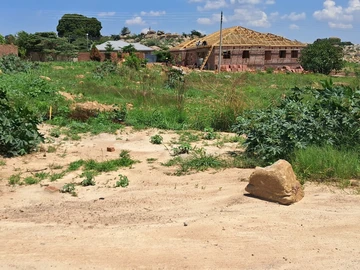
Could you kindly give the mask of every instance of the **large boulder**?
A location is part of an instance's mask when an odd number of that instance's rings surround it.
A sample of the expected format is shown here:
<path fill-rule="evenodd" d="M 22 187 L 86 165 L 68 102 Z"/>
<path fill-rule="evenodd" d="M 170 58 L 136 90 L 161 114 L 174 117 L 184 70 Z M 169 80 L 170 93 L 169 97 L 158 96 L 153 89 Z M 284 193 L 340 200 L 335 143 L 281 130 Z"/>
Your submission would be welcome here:
<path fill-rule="evenodd" d="M 295 203 L 301 200 L 304 196 L 304 191 L 299 181 L 298 181 L 290 163 L 284 160 L 280 160 L 272 165 L 264 168 L 257 167 L 250 177 L 250 181 L 245 190 L 254 196 L 263 199 L 274 202 L 277 202 L 281 204 L 288 205 Z"/>

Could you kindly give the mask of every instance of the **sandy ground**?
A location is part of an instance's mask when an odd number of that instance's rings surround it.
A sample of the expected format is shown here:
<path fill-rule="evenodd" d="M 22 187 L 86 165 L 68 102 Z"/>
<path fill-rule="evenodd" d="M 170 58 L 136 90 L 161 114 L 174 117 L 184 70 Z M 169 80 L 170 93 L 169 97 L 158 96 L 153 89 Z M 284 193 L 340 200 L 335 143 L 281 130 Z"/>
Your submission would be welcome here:
<path fill-rule="evenodd" d="M 57 149 L 55 153 L 38 152 L 24 157 L 6 159 L 6 165 L 0 167 L 0 269 L 305 269 L 360 269 L 360 196 L 355 194 L 354 190 L 343 190 L 330 186 L 310 184 L 305 185 L 305 198 L 293 206 L 283 206 L 247 196 L 244 190 L 252 170 L 236 169 L 203 172 L 179 177 L 169 174 L 175 170 L 160 165 L 171 158 L 169 151 L 162 145 L 154 145 L 149 142 L 149 137 L 158 133 L 154 130 L 132 132 L 128 129 L 116 135 L 87 136 L 78 142 L 57 140 L 44 146 L 54 145 Z M 52 183 L 47 181 L 31 186 L 8 186 L 9 175 L 21 172 L 23 176 L 31 175 L 31 171 L 46 169 L 47 172 L 56 172 L 55 167 L 66 166 L 73 161 L 92 158 L 100 161 L 119 157 L 120 150 L 130 150 L 131 157 L 140 161 L 131 168 L 121 169 L 117 172 L 104 174 L 96 177 L 96 187 L 77 187 L 78 196 L 48 191 L 46 184 L 59 188 L 72 181 L 79 182 L 80 171 L 69 174 L 62 179 Z M 237 145 L 228 143 L 224 147 L 206 146 L 208 152 L 221 154 L 236 150 Z M 126 188 L 113 188 L 120 173 L 129 177 L 130 185 Z M 178 136 L 172 132 L 162 134 L 166 146 Z M 112 153 L 106 152 L 108 146 L 114 147 L 116 151 Z M 154 163 L 149 163 L 148 158 L 157 159 Z"/>

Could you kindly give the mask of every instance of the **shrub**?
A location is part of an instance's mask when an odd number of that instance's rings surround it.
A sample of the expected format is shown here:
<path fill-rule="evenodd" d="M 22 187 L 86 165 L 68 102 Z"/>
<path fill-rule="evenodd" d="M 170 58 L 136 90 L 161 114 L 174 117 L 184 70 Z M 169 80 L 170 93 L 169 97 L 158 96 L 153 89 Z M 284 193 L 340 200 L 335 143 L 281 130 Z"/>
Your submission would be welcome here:
<path fill-rule="evenodd" d="M 115 187 L 122 187 L 124 188 L 128 186 L 129 184 L 129 182 L 128 177 L 121 174 L 119 174 L 119 181 L 117 181 Z"/>
<path fill-rule="evenodd" d="M 7 55 L 0 57 L 0 70 L 4 73 L 5 73 L 27 72 L 31 70 L 38 67 L 38 64 L 33 63 L 24 61 L 19 58 L 18 56 L 14 55 Z"/>
<path fill-rule="evenodd" d="M 163 137 L 161 135 L 157 134 L 158 135 L 155 135 L 150 138 L 150 142 L 153 144 L 162 144 L 163 140 Z"/>
<path fill-rule="evenodd" d="M 128 66 L 129 67 L 138 71 L 140 68 L 145 66 L 147 62 L 147 60 L 146 59 L 142 59 L 138 58 L 135 54 L 131 53 L 131 54 L 125 57 L 125 60 L 124 65 Z"/>
<path fill-rule="evenodd" d="M 342 86 L 333 86 L 331 82 L 323 82 L 324 89 L 305 88 L 305 89 L 294 88 L 289 95 L 282 100 L 279 106 L 274 107 L 263 110 L 249 111 L 237 118 L 237 122 L 233 130 L 239 135 L 245 134 L 247 138 L 245 143 L 247 156 L 262 160 L 266 163 L 270 163 L 282 158 L 285 159 L 290 159 L 295 149 L 304 149 L 311 145 L 318 146 L 331 145 L 336 148 L 349 148 L 359 144 L 360 140 L 360 123 L 358 120 L 360 117 L 360 90 Z"/>
<path fill-rule="evenodd" d="M 7 97 L 7 93 L 0 89 L 0 112 L 1 110 L 0 119 L 0 155 L 8 156 L 9 157 L 27 154 L 35 150 L 39 143 L 44 141 L 43 135 L 39 133 L 37 126 L 42 120 L 26 107 L 22 108 L 21 107 L 17 108 L 11 105 Z"/>

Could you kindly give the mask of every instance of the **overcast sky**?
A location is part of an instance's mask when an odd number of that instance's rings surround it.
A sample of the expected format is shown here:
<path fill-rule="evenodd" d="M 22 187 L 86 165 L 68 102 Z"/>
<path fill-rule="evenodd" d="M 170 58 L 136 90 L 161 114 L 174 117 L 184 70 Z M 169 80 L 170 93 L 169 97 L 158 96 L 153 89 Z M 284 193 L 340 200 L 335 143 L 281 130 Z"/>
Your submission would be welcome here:
<path fill-rule="evenodd" d="M 318 38 L 322 38 L 335 36 L 340 38 L 344 41 L 350 41 L 360 45 L 360 0 L 224 0 L 106 0 L 102 1 L 88 0 L 63 0 L 59 1 L 43 0 L 19 0 L 15 1 L 2 1 L 0 12 L 0 34 L 4 35 L 17 33 L 22 30 L 30 33 L 48 31 L 55 31 L 59 20 L 64 14 L 75 13 L 90 17 L 96 17 L 102 24 L 101 35 L 118 34 L 125 25 L 134 33 L 139 33 L 147 29 L 160 30 L 173 33 L 188 33 L 192 30 L 198 30 L 206 35 L 219 30 L 220 12 L 224 11 L 224 27 L 243 26 L 260 32 L 277 34 L 293 40 L 295 39 L 304 42 L 311 42 Z"/>

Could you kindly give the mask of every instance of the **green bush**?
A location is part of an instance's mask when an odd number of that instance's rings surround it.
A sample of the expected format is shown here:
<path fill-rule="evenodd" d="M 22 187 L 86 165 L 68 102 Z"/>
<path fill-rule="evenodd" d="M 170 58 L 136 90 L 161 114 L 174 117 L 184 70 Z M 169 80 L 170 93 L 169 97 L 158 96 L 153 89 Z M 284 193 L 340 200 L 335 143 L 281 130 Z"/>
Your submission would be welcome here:
<path fill-rule="evenodd" d="M 0 119 L 0 155 L 8 156 L 9 157 L 27 154 L 35 150 L 39 143 L 43 142 L 44 138 L 42 134 L 39 133 L 37 126 L 41 121 L 41 119 L 28 109 L 25 106 L 24 108 L 12 106 L 7 97 L 7 93 L 0 89 L 0 112 L 1 110 Z"/>
<path fill-rule="evenodd" d="M 300 58 L 300 63 L 305 70 L 311 71 L 316 73 L 329 74 L 333 70 L 340 70 L 344 67 L 343 54 L 343 48 L 338 46 L 334 46 L 330 40 L 326 39 L 319 39 L 302 50 Z"/>
<path fill-rule="evenodd" d="M 319 146 L 331 145 L 336 148 L 351 148 L 360 143 L 360 121 L 360 90 L 342 86 L 335 86 L 330 82 L 323 82 L 323 89 L 318 89 L 308 88 L 302 89 L 296 88 L 292 89 L 291 93 L 282 100 L 278 106 L 262 110 L 248 111 L 237 118 L 237 122 L 233 129 L 238 135 L 246 134 L 247 138 L 245 144 L 247 148 L 245 153 L 249 157 L 262 160 L 266 163 L 270 163 L 282 158 L 285 159 L 290 159 L 296 149 L 304 149 L 310 145 Z"/>
<path fill-rule="evenodd" d="M 24 61 L 19 58 L 18 56 L 14 55 L 7 55 L 0 57 L 0 70 L 4 73 L 5 73 L 27 72 L 31 70 L 38 67 L 38 64 L 33 63 Z"/>

